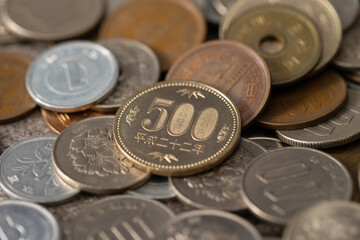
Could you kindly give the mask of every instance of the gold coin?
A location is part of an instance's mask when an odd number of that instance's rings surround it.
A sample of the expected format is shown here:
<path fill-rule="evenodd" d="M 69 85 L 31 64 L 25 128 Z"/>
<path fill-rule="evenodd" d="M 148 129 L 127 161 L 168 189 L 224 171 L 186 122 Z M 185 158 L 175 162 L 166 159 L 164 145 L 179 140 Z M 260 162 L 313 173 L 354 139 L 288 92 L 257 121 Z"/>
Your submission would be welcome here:
<path fill-rule="evenodd" d="M 205 84 L 189 81 L 171 81 L 157 84 L 139 93 L 125 102 L 116 115 L 114 125 L 114 138 L 120 151 L 139 168 L 148 169 L 154 174 L 166 176 L 183 176 L 193 174 L 207 170 L 224 160 L 235 148 L 240 138 L 241 121 L 239 112 L 237 108 L 228 97 L 218 90 Z"/>

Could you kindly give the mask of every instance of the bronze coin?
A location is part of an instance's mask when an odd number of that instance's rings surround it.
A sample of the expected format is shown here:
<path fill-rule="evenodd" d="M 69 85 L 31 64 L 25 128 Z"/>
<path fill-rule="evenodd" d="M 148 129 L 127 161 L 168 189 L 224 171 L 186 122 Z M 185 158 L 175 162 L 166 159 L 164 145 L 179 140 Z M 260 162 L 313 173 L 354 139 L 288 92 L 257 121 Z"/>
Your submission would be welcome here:
<path fill-rule="evenodd" d="M 188 0 L 134 0 L 123 5 L 108 18 L 101 26 L 99 35 L 99 39 L 117 38 L 121 37 L 137 40 L 151 47 L 157 55 L 160 61 L 161 69 L 164 71 L 168 69 L 176 59 L 180 55 L 187 50 L 200 43 L 204 40 L 206 32 L 206 25 L 204 17 L 202 13 L 194 3 Z"/>
<path fill-rule="evenodd" d="M 283 89 L 280 91 L 274 92 L 270 98 L 268 106 L 258 120 L 258 124 L 266 128 L 282 130 L 291 130 L 303 128 L 315 125 L 326 120 L 337 113 L 341 109 L 345 102 L 346 98 L 346 84 L 343 78 L 335 72 L 329 70 L 320 74 L 315 77 L 290 88 Z"/>
<path fill-rule="evenodd" d="M 264 60 L 252 49 L 240 43 L 229 41 L 213 41 L 199 45 L 186 53 L 170 68 L 165 80 L 192 80 L 208 84 L 220 90 L 229 96 L 238 108 L 241 114 L 242 127 L 246 127 L 255 120 L 258 115 L 262 112 L 269 98 L 271 83 L 269 71 Z"/>
<path fill-rule="evenodd" d="M 28 94 L 25 85 L 25 80 L 26 72 L 31 62 L 31 59 L 25 56 L 18 54 L 7 52 L 0 52 L 0 81 L 1 85 L 0 90 L 0 123 L 4 123 L 15 119 L 18 117 L 27 113 L 36 107 L 36 105 L 32 100 Z"/>

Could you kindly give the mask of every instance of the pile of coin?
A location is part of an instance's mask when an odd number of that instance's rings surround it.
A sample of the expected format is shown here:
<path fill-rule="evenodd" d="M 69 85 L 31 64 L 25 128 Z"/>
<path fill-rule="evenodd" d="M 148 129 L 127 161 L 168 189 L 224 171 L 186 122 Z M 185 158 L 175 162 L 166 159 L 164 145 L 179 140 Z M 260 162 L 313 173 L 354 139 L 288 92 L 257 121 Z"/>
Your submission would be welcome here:
<path fill-rule="evenodd" d="M 103 1 L 8 0 L 0 3 L 0 80 L 0 122 L 4 126 L 25 117 L 39 105 L 44 122 L 55 135 L 45 135 L 22 139 L 7 148 L 0 156 L 0 187 L 11 200 L 0 201 L 0 239 L 62 239 L 62 234 L 67 239 L 250 239 L 360 239 L 360 168 L 358 159 L 360 131 L 360 91 L 357 31 L 360 25 L 359 2 L 350 0 L 342 4 L 337 1 L 311 0 L 296 1 L 292 0 L 143 0 Z M 75 215 L 70 228 L 62 228 L 54 216 L 44 207 L 36 204 L 60 206 L 68 201 L 91 197 L 85 193 L 97 196 L 95 202 Z M 219 39 L 204 42 L 208 26 L 210 40 L 214 29 L 219 30 Z M 177 215 L 168 206 L 173 202 L 184 205 Z M 271 229 L 270 233 L 256 225 L 257 221 Z"/>

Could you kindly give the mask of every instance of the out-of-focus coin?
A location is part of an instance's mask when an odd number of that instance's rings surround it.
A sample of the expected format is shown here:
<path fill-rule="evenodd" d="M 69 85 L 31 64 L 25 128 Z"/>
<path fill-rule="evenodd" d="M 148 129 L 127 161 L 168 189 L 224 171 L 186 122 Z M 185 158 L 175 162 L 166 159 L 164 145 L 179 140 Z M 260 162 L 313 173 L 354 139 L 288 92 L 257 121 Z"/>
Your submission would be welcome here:
<path fill-rule="evenodd" d="M 53 152 L 54 166 L 57 175 L 67 183 L 74 187 L 88 192 L 97 193 L 119 192 L 129 188 L 138 186 L 144 183 L 150 176 L 149 172 L 140 170 L 135 167 L 118 153 L 114 142 L 112 138 L 112 128 L 114 116 L 99 116 L 82 120 L 73 124 L 67 128 L 60 134 L 55 143 Z"/>
<path fill-rule="evenodd" d="M 359 9 L 359 1 L 357 0 L 329 0 L 331 4 L 335 7 L 336 10 L 339 15 L 343 29 L 346 29 L 350 27 L 356 19 L 358 15 Z"/>
<path fill-rule="evenodd" d="M 272 85 L 279 86 L 289 84 L 299 80 L 313 69 L 319 59 L 321 51 L 320 44 L 320 38 L 317 29 L 310 19 L 302 14 L 289 8 L 277 6 L 275 7 L 268 6 L 253 10 L 247 11 L 233 19 L 229 27 L 223 35 L 223 39 L 239 41 L 250 46 L 260 54 L 265 60 L 270 70 Z"/>
<path fill-rule="evenodd" d="M 52 45 L 52 43 L 42 42 L 21 42 L 23 43 L 18 43 L 6 45 L 0 45 L 0 50 L 2 51 L 12 52 L 27 56 L 33 59 L 40 55 L 40 54 Z"/>
<path fill-rule="evenodd" d="M 330 148 L 347 144 L 360 138 L 360 90 L 348 89 L 347 102 L 344 108 L 336 115 L 327 121 L 314 126 L 308 127 L 303 129 L 287 131 L 276 131 L 277 136 L 283 141 L 290 145 L 297 146 L 301 146 L 315 148 Z"/>
<path fill-rule="evenodd" d="M 0 91 L 0 123 L 2 123 L 13 120 L 20 116 L 25 114 L 34 109 L 36 105 L 32 100 L 26 90 L 25 84 L 25 80 L 26 72 L 31 62 L 31 60 L 25 56 L 13 53 L 7 52 L 0 52 L 0 80 L 1 84 Z"/>
<path fill-rule="evenodd" d="M 172 189 L 170 185 L 169 180 L 167 177 L 162 177 L 154 175 L 155 176 L 152 176 L 148 182 L 139 188 L 130 190 L 126 192 L 127 194 L 136 195 L 148 198 L 161 200 L 174 198 L 175 194 Z"/>
<path fill-rule="evenodd" d="M 89 108 L 96 103 L 106 98 L 111 92 L 116 85 L 118 74 L 118 65 L 116 60 L 112 53 L 104 47 L 98 44 L 86 41 L 72 41 L 60 44 L 48 50 L 36 59 L 32 64 L 27 73 L 26 80 L 26 87 L 30 95 L 37 104 L 47 109 L 62 112 L 72 112 L 84 110 Z"/>
<path fill-rule="evenodd" d="M 120 37 L 133 39 L 144 43 L 153 49 L 160 60 L 161 70 L 165 71 L 170 67 L 177 57 L 187 50 L 200 43 L 204 40 L 206 32 L 206 27 L 204 18 L 201 11 L 197 8 L 195 4 L 188 0 L 135 0 L 125 4 L 106 20 L 101 27 L 99 35 L 100 39 L 116 38 Z"/>
<path fill-rule="evenodd" d="M 121 7 L 121 5 L 129 1 L 130 0 L 107 0 L 106 3 L 106 15 L 109 15 L 115 11 L 120 7 Z"/>
<path fill-rule="evenodd" d="M 137 41 L 125 39 L 111 39 L 100 41 L 99 43 L 110 50 L 117 59 L 120 71 L 117 84 L 112 94 L 107 99 L 91 108 L 97 111 L 116 112 L 123 102 L 133 95 L 135 93 L 153 84 L 158 81 L 160 74 L 160 69 L 159 62 L 154 52 L 147 46 Z"/>
<path fill-rule="evenodd" d="M 342 108 L 346 100 L 346 84 L 343 78 L 335 72 L 328 70 L 313 78 L 305 81 L 283 91 L 274 92 L 271 96 L 268 105 L 263 114 L 259 117 L 258 122 L 261 126 L 272 129 L 285 130 L 290 130 L 299 129 L 320 123 L 334 115 Z"/>
<path fill-rule="evenodd" d="M 166 76 L 166 80 L 193 80 L 208 84 L 222 91 L 230 97 L 239 109 L 241 116 L 242 127 L 246 127 L 255 120 L 257 116 L 261 113 L 269 99 L 271 83 L 270 75 L 265 62 L 254 50 L 240 43 L 228 41 L 212 41 L 200 45 L 194 48 L 179 58 L 171 68 Z"/>
<path fill-rule="evenodd" d="M 91 206 L 75 218 L 71 227 L 70 240 L 89 239 L 135 239 L 150 240 L 155 239 L 156 234 L 160 228 L 162 226 L 171 219 L 175 215 L 166 206 L 154 200 L 133 196 L 126 195 L 120 196 L 109 197 L 101 200 Z"/>
<path fill-rule="evenodd" d="M 60 1 L 54 0 L 32 0 L 31 2 L 26 0 L 12 0 L 10 1 L 6 1 L 1 6 L 0 10 L 2 21 L 13 34 L 22 38 L 40 40 L 60 40 L 72 38 L 84 34 L 93 28 L 100 20 L 104 12 L 105 8 L 103 0 L 79 0 L 75 1 L 69 0 L 64 0 Z"/>
<path fill-rule="evenodd" d="M 287 145 L 283 143 L 278 139 L 277 138 L 265 137 L 252 137 L 248 139 L 255 143 L 259 145 L 268 151 L 280 148 L 286 147 Z"/>
<path fill-rule="evenodd" d="M 353 81 L 355 83 L 360 84 L 360 71 L 355 70 L 352 70 L 348 71 L 342 71 L 341 74 L 342 75 L 348 80 Z"/>
<path fill-rule="evenodd" d="M 37 240 L 60 240 L 61 235 L 59 225 L 55 218 L 48 210 L 41 206 L 36 204 L 27 202 L 10 200 L 0 201 L 0 235 L 1 239 L 8 240 L 16 239 Z"/>
<path fill-rule="evenodd" d="M 228 11 L 228 10 L 231 6 L 236 0 L 210 0 L 211 3 L 216 10 L 221 16 L 225 16 Z"/>
<path fill-rule="evenodd" d="M 183 178 L 170 178 L 171 185 L 177 197 L 182 201 L 194 207 L 201 208 L 210 208 L 228 211 L 238 211 L 247 209 L 247 205 L 245 205 L 241 192 L 242 175 L 244 174 L 246 168 L 254 158 L 266 152 L 266 150 L 254 143 L 246 139 L 242 138 L 239 145 L 232 154 L 232 155 L 219 165 L 205 173 L 204 173 Z"/>
<path fill-rule="evenodd" d="M 228 240 L 242 239 L 253 240 L 258 240 L 262 239 L 258 231 L 249 222 L 242 218 L 232 214 L 216 210 L 198 210 L 196 211 L 192 211 L 180 214 L 168 222 L 164 224 L 155 239 L 181 239 L 194 240 L 205 239 Z"/>
<path fill-rule="evenodd" d="M 320 203 L 308 209 L 292 219 L 286 228 L 282 239 L 286 240 L 309 239 L 315 239 L 338 240 L 342 239 L 351 240 L 358 240 L 360 237 L 360 205 L 356 203 L 341 201 L 330 201 L 328 202 Z"/>
<path fill-rule="evenodd" d="M 323 152 L 314 149 L 289 147 L 271 151 L 260 156 L 251 163 L 244 174 L 242 188 L 245 202 L 253 213 L 261 219 L 278 224 L 286 224 L 288 220 L 305 208 L 322 201 L 335 200 L 349 200 L 352 194 L 353 187 L 351 178 L 347 170 L 338 160 Z"/>
<path fill-rule="evenodd" d="M 62 182 L 59 178 L 54 175 L 52 159 L 52 152 L 56 137 L 54 136 L 40 136 L 27 139 L 17 143 L 8 148 L 0 157 L 0 186 L 2 187 L 6 194 L 13 198 L 28 201 L 46 204 L 60 203 L 76 195 L 79 191 L 74 189 Z"/>
<path fill-rule="evenodd" d="M 1 18 L 0 19 L 0 44 L 11 44 L 16 43 L 22 40 L 19 39 L 19 38 L 10 33 L 10 32 L 4 25 Z M 0 1 L 0 5 L 2 4 Z M 0 7 L 1 9 L 1 5 Z"/>
<path fill-rule="evenodd" d="M 342 36 L 342 26 L 338 15 L 335 9 L 330 2 L 319 0 L 305 0 L 301 1 L 295 0 L 259 0 L 255 1 L 251 0 L 238 0 L 231 6 L 222 23 L 219 34 L 222 40 L 225 36 L 236 17 L 252 9 L 263 7 L 266 5 L 277 7 L 277 6 L 288 7 L 303 13 L 311 19 L 316 26 L 319 32 L 321 41 L 321 56 L 319 61 L 311 73 L 313 74 L 323 69 L 335 55 L 340 45 Z M 256 20 L 253 24 L 258 24 Z"/>
<path fill-rule="evenodd" d="M 359 90 L 360 90 L 360 84 L 357 84 L 349 80 L 346 80 L 347 87 L 352 89 Z"/>
<path fill-rule="evenodd" d="M 281 238 L 273 237 L 263 237 L 263 240 L 281 240 Z"/>
<path fill-rule="evenodd" d="M 213 5 L 214 4 L 211 4 L 210 0 L 192 0 L 202 11 L 208 21 L 213 24 L 219 24 L 220 21 L 222 16 L 217 12 Z"/>
<path fill-rule="evenodd" d="M 231 154 L 240 139 L 241 122 L 239 111 L 229 98 L 218 90 L 208 85 L 190 81 L 170 81 L 157 84 L 140 92 L 123 104 L 116 115 L 114 125 L 114 137 L 120 151 L 130 160 L 143 169 L 149 169 L 153 174 L 168 176 L 183 176 L 193 174 L 207 170 L 218 164 Z"/>

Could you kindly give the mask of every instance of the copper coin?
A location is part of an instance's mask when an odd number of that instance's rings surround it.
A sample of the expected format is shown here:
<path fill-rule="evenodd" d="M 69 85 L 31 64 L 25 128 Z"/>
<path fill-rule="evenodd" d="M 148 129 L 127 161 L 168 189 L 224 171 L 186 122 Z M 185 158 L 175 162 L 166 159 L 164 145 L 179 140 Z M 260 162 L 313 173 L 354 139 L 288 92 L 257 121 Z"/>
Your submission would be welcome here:
<path fill-rule="evenodd" d="M 341 109 L 345 102 L 346 98 L 346 84 L 343 78 L 335 72 L 328 70 L 313 78 L 289 88 L 276 92 L 270 98 L 268 106 L 263 115 L 260 116 L 258 123 L 262 126 L 266 128 L 282 130 L 291 130 L 303 128 L 317 124 L 326 120 L 337 113 Z"/>
<path fill-rule="evenodd" d="M 116 11 L 105 21 L 101 27 L 99 35 L 99 39 L 117 38 L 121 37 L 137 40 L 151 47 L 157 55 L 160 61 L 161 69 L 164 71 L 168 69 L 176 59 L 180 55 L 187 50 L 200 43 L 204 40 L 206 32 L 206 25 L 204 17 L 199 8 L 192 2 L 188 0 L 135 0 L 127 3 L 122 6 Z"/>
<path fill-rule="evenodd" d="M 31 99 L 26 90 L 25 84 L 25 80 L 26 72 L 31 62 L 31 59 L 25 56 L 18 54 L 7 52 L 0 52 L 0 81 L 1 85 L 0 90 L 0 124 L 8 121 L 13 120 L 22 115 L 27 113 L 36 107 L 36 105 Z"/>
<path fill-rule="evenodd" d="M 171 68 L 166 76 L 165 80 L 194 80 L 200 82 L 205 83 L 217 88 L 229 96 L 237 106 L 241 114 L 242 127 L 248 126 L 263 110 L 269 98 L 271 83 L 269 71 L 264 60 L 252 49 L 240 43 L 229 41 L 212 41 L 200 45 L 194 48 L 182 56 Z"/>
<path fill-rule="evenodd" d="M 74 123 L 83 119 L 95 116 L 98 116 L 105 115 L 105 113 L 101 113 L 89 110 L 85 111 L 78 112 L 72 113 L 64 113 L 49 111 L 45 109 L 41 109 L 41 111 L 43 118 L 45 122 L 49 128 L 53 133 L 58 135 L 59 134 L 69 126 Z"/>

